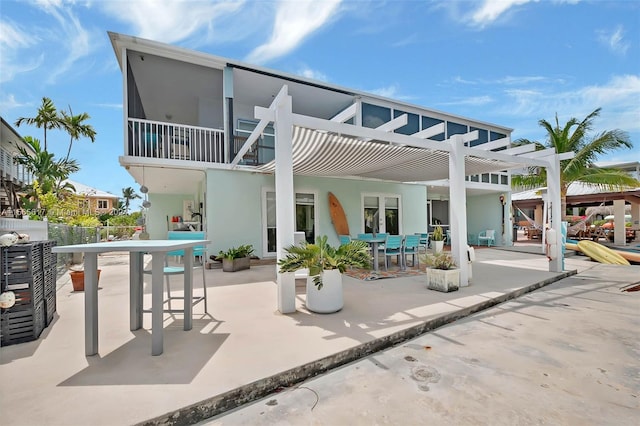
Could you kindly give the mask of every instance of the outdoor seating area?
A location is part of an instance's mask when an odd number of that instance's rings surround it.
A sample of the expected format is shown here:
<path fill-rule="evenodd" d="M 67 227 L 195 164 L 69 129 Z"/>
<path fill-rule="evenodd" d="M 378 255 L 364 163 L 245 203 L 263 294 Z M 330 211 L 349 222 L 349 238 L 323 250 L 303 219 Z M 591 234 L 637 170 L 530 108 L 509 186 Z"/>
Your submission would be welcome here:
<path fill-rule="evenodd" d="M 304 283 L 296 282 L 296 313 L 289 315 L 275 314 L 277 292 L 275 264 L 263 265 L 231 274 L 218 269 L 205 269 L 209 314 L 201 303 L 193 309 L 193 329 L 184 331 L 185 316 L 175 313 L 162 313 L 162 325 L 166 336 L 164 355 L 150 357 L 152 315 L 145 314 L 140 329 L 131 330 L 129 319 L 129 254 L 112 252 L 100 255 L 100 349 L 94 357 L 84 355 L 84 293 L 73 291 L 66 275 L 57 282 L 58 308 L 52 323 L 37 341 L 2 348 L 1 376 L 6 383 L 28 383 L 28 388 L 0 387 L 0 398 L 9 409 L 2 413 L 6 424 L 134 424 L 178 412 L 182 408 L 205 401 L 211 407 L 232 404 L 225 396 L 233 391 L 234 401 L 246 401 L 248 396 L 258 394 L 269 386 L 280 386 L 283 371 L 290 377 L 313 372 L 319 358 L 327 366 L 361 351 L 361 345 L 405 333 L 409 336 L 425 324 L 444 321 L 514 295 L 560 276 L 548 270 L 545 256 L 491 249 L 477 251 L 472 284 L 456 292 L 446 293 L 427 290 L 424 274 L 366 281 L 344 276 L 345 307 L 332 315 L 312 314 L 306 309 Z M 586 269 L 591 263 L 579 258 L 567 259 L 567 269 Z M 152 298 L 151 278 L 145 276 L 142 297 L 147 306 Z M 199 279 L 193 279 L 194 293 L 204 289 Z M 32 409 L 34 391 L 40 400 L 37 411 Z M 152 256 L 144 255 L 144 265 L 147 270 Z M 74 401 L 73 409 L 61 409 L 69 401 Z M 176 296 L 183 292 L 181 286 L 176 286 Z"/>
<path fill-rule="evenodd" d="M 403 235 L 391 235 L 387 233 L 361 233 L 352 239 L 366 242 L 370 245 L 370 249 L 372 254 L 372 267 L 376 272 L 379 267 L 379 259 L 378 254 L 382 255 L 384 260 L 385 270 L 386 272 L 394 261 L 397 268 L 403 270 L 407 268 L 407 258 L 411 257 L 411 268 L 419 268 L 419 257 L 421 253 L 426 253 L 430 243 L 430 235 L 427 233 L 419 233 Z M 339 235 L 340 244 L 348 243 L 352 238 L 349 236 Z"/>

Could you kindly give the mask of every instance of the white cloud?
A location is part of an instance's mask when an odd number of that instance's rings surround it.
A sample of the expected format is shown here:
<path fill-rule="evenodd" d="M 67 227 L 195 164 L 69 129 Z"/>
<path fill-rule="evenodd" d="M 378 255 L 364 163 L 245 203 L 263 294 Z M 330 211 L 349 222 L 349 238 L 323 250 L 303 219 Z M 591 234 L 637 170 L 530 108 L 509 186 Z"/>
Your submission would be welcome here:
<path fill-rule="evenodd" d="M 514 116 L 530 116 L 551 120 L 557 112 L 561 120 L 566 120 L 572 117 L 580 119 L 599 107 L 603 108 L 598 121 L 604 130 L 617 128 L 630 132 L 640 130 L 640 79 L 640 75 L 620 75 L 612 78 L 604 84 L 587 86 L 580 88 L 563 91 L 550 89 L 546 91 L 522 90 L 509 90 L 505 92 L 512 101 L 505 102 L 504 113 Z"/>
<path fill-rule="evenodd" d="M 317 70 L 313 70 L 307 67 L 305 67 L 296 73 L 306 78 L 308 78 L 322 81 L 326 82 L 328 81 L 328 77 L 323 73 Z"/>
<path fill-rule="evenodd" d="M 246 60 L 255 63 L 263 63 L 286 54 L 293 50 L 304 41 L 304 39 L 326 24 L 338 11 L 341 0 L 326 0 L 320 1 L 304 0 L 296 1 L 280 0 L 277 5 L 273 29 L 270 39 L 262 45 L 257 47 L 247 56 Z"/>
<path fill-rule="evenodd" d="M 11 81 L 16 74 L 30 71 L 41 65 L 43 61 L 43 56 L 29 58 L 25 58 L 21 51 L 34 45 L 38 42 L 38 38 L 26 32 L 17 24 L 3 19 L 0 23 L 0 83 Z"/>
<path fill-rule="evenodd" d="M 532 1 L 536 2 L 540 0 L 485 0 L 481 5 L 481 6 L 474 11 L 470 13 L 471 24 L 481 28 L 496 21 L 513 7 L 522 5 Z"/>
<path fill-rule="evenodd" d="M 624 34 L 624 28 L 620 25 L 611 31 L 599 31 L 599 41 L 609 48 L 615 53 L 625 55 L 627 51 L 630 46 L 630 43 L 623 40 Z"/>
<path fill-rule="evenodd" d="M 457 105 L 478 106 L 486 105 L 495 101 L 491 96 L 483 95 L 485 96 L 479 96 L 471 97 L 449 102 L 441 103 L 441 105 Z"/>
<path fill-rule="evenodd" d="M 398 88 L 396 84 L 388 86 L 367 91 L 369 92 L 376 95 L 384 97 L 391 98 L 399 99 L 398 92 Z"/>
<path fill-rule="evenodd" d="M 216 2 L 202 1 L 174 0 L 159 1 L 155 0 L 137 0 L 135 1 L 102 1 L 99 5 L 105 12 L 119 20 L 128 23 L 133 26 L 133 33 L 140 37 L 168 43 L 173 43 L 191 38 L 204 32 L 208 39 L 220 20 L 238 11 L 245 2 L 241 0 Z M 253 23 L 245 20 L 244 25 L 250 27 Z"/>
<path fill-rule="evenodd" d="M 7 94 L 4 98 L 0 99 L 0 110 L 3 114 L 7 114 L 10 110 L 22 107 L 28 104 L 18 102 L 13 94 Z M 12 124 L 14 123 L 9 123 Z"/>

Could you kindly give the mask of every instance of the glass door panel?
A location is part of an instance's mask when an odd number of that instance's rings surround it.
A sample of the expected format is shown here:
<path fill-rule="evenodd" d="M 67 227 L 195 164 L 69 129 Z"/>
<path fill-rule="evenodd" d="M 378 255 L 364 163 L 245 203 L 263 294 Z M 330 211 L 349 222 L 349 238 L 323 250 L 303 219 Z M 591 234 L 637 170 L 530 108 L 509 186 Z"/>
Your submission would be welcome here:
<path fill-rule="evenodd" d="M 295 232 L 305 232 L 305 241 L 310 242 L 315 242 L 315 230 L 316 226 L 315 217 L 315 194 L 311 193 L 296 193 L 295 209 L 296 217 L 296 221 Z M 264 239 L 266 243 L 264 249 L 266 255 L 275 255 L 277 250 L 276 242 L 276 197 L 274 191 L 266 191 L 264 197 L 265 220 Z"/>
<path fill-rule="evenodd" d="M 385 210 L 384 231 L 380 232 L 385 232 L 394 235 L 399 235 L 399 199 L 396 197 L 385 197 L 384 202 Z"/>

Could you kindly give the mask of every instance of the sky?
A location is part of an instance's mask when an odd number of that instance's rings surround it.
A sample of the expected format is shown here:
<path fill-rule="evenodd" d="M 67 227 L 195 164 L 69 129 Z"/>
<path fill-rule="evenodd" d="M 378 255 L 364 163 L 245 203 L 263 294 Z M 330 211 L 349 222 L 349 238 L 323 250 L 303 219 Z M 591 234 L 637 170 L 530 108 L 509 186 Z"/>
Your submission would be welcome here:
<path fill-rule="evenodd" d="M 538 123 L 541 118 L 553 123 L 557 115 L 562 126 L 572 116 L 580 120 L 597 108 L 603 108 L 591 134 L 618 128 L 628 133 L 635 148 L 600 157 L 600 161 L 640 161 L 640 2 L 632 0 L 611 1 L 547 0 L 410 1 L 350 0 L 247 1 L 143 0 L 26 0 L 22 1 L 0 0 L 0 115 L 12 125 L 19 117 L 34 117 L 43 96 L 51 98 L 59 109 L 72 108 L 73 113 L 87 112 L 97 133 L 95 143 L 82 139 L 74 143 L 71 154 L 82 167 L 71 179 L 121 196 L 123 187 L 140 188 L 117 160 L 124 153 L 122 76 L 106 31 L 145 38 L 258 65 L 447 112 L 513 128 L 512 139 L 524 138 L 544 142 L 545 133 Z M 60 158 L 67 154 L 69 136 L 56 131 L 48 133 L 48 149 Z M 43 139 L 42 129 L 23 125 L 15 128 L 19 134 Z"/>

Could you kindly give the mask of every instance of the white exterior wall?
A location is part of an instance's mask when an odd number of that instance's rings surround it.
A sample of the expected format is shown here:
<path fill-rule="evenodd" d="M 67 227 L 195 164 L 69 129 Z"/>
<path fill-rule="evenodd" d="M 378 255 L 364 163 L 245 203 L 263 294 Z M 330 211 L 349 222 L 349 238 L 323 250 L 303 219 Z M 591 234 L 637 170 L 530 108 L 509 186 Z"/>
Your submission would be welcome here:
<path fill-rule="evenodd" d="M 256 256 L 263 257 L 262 189 L 275 190 L 274 176 L 234 171 L 209 170 L 207 174 L 207 215 L 208 237 L 212 242 L 210 253 L 214 254 L 230 247 L 245 244 L 253 244 Z M 362 232 L 363 224 L 361 200 L 361 193 L 375 193 L 396 194 L 401 196 L 402 233 L 426 232 L 427 226 L 425 209 L 426 201 L 426 194 L 423 186 L 384 182 L 296 176 L 294 180 L 295 190 L 301 192 L 316 192 L 318 196 L 315 202 L 315 214 L 318 221 L 317 235 L 328 235 L 330 244 L 338 245 L 338 238 L 330 219 L 328 203 L 328 192 L 333 192 L 341 203 L 347 216 L 351 235 Z"/>

